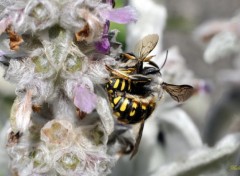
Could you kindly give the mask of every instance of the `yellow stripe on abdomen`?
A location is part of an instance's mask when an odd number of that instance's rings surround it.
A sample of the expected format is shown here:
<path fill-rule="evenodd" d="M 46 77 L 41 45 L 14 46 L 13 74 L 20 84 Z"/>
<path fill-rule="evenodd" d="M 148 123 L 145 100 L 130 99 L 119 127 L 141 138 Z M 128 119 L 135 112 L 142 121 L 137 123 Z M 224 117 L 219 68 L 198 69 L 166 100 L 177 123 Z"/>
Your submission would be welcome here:
<path fill-rule="evenodd" d="M 146 110 L 146 108 L 147 108 L 145 104 L 144 105 L 143 103 L 141 108 L 144 110 Z"/>
<path fill-rule="evenodd" d="M 125 80 L 122 80 L 121 91 L 123 91 L 125 87 Z"/>
<path fill-rule="evenodd" d="M 129 105 L 129 100 L 126 98 L 123 102 L 120 108 L 120 112 L 121 110 L 122 112 L 126 110 L 128 103 Z"/>
<path fill-rule="evenodd" d="M 113 90 L 108 90 L 108 93 L 111 94 L 113 93 Z"/>
<path fill-rule="evenodd" d="M 121 115 L 119 112 L 114 112 L 115 115 L 119 118 Z"/>
<path fill-rule="evenodd" d="M 114 84 L 114 87 L 112 87 L 116 89 L 119 85 L 120 80 L 118 78 Z"/>
<path fill-rule="evenodd" d="M 113 102 L 115 105 L 120 101 L 121 97 L 120 96 L 115 98 L 114 98 Z"/>
<path fill-rule="evenodd" d="M 138 105 L 137 104 L 136 102 L 133 102 L 132 106 L 135 110 L 136 109 Z"/>
<path fill-rule="evenodd" d="M 134 116 L 136 111 L 134 110 L 132 110 L 129 115 L 129 116 L 133 117 L 131 116 Z"/>

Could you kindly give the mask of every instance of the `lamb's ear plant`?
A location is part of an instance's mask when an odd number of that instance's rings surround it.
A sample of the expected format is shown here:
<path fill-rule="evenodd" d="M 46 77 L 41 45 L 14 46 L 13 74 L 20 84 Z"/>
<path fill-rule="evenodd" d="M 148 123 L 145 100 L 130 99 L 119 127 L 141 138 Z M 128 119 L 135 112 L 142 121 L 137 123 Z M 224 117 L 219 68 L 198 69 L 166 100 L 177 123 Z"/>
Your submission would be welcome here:
<path fill-rule="evenodd" d="M 105 64 L 115 65 L 114 56 L 121 51 L 121 45 L 115 39 L 117 31 L 109 31 L 110 20 L 122 24 L 136 21 L 136 13 L 130 6 L 114 9 L 114 0 L 9 0 L 0 2 L 0 32 L 1 36 L 0 53 L 0 63 L 5 69 L 5 79 L 16 85 L 16 98 L 12 107 L 10 118 L 10 127 L 8 131 L 7 150 L 11 160 L 10 164 L 11 172 L 17 175 L 103 175 L 107 175 L 119 157 L 119 151 L 126 147 L 127 143 L 120 142 L 116 137 L 129 138 L 128 129 L 120 129 L 114 126 L 114 121 L 103 89 L 101 85 L 105 83 L 109 75 L 105 68 Z M 115 133 L 119 135 L 109 135 Z"/>

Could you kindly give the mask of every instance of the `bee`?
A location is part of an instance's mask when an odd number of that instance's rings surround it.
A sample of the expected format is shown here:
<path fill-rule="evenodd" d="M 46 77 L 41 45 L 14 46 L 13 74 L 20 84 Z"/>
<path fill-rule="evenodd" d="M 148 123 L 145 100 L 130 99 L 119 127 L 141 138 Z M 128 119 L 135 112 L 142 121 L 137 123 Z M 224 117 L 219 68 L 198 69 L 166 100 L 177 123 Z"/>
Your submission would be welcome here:
<path fill-rule="evenodd" d="M 106 88 L 111 106 L 118 122 L 132 125 L 141 123 L 136 140 L 131 156 L 131 158 L 137 153 L 141 138 L 144 127 L 145 120 L 151 115 L 155 108 L 157 100 L 161 98 L 163 94 L 163 90 L 167 92 L 174 100 L 179 102 L 183 102 L 190 98 L 194 92 L 194 88 L 189 85 L 176 85 L 167 83 L 162 80 L 160 69 L 155 63 L 149 60 L 154 56 L 147 56 L 155 47 L 157 43 L 159 38 L 157 34 L 153 34 L 145 37 L 137 44 L 134 53 L 137 55 L 125 53 L 121 56 L 127 59 L 119 68 L 114 69 L 107 65 L 106 64 L 106 69 L 110 72 L 111 76 L 108 83 L 106 83 Z M 143 63 L 148 63 L 150 66 L 144 67 Z"/>

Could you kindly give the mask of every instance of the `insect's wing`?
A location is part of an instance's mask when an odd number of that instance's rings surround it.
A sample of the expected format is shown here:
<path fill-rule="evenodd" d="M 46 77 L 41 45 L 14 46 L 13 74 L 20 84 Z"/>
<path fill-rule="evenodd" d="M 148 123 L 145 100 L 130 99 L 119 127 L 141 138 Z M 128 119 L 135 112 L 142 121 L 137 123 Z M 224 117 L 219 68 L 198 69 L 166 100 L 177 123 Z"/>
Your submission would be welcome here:
<path fill-rule="evenodd" d="M 146 121 L 142 120 L 140 126 L 137 138 L 136 137 L 136 142 L 134 146 L 134 148 L 130 158 L 131 159 L 134 157 L 138 150 L 139 146 L 142 136 L 143 129 L 144 127 L 144 122 Z"/>
<path fill-rule="evenodd" d="M 129 75 L 124 72 L 125 71 L 119 71 L 121 70 L 114 69 L 107 65 L 105 65 L 106 69 L 112 74 L 117 77 L 120 78 L 127 80 L 129 80 L 139 82 L 145 82 L 147 83 L 151 81 L 151 78 L 148 77 L 143 75 L 137 74 L 133 75 Z"/>
<path fill-rule="evenodd" d="M 193 94 L 195 90 L 192 86 L 188 85 L 177 85 L 169 84 L 164 82 L 163 84 L 162 82 L 162 87 L 174 100 L 179 102 L 183 102 L 190 98 Z"/>
<path fill-rule="evenodd" d="M 140 41 L 139 41 L 135 47 L 134 54 L 136 54 L 137 58 L 139 58 L 141 60 L 145 58 L 146 58 L 147 55 L 154 49 L 158 42 L 159 38 L 160 37 L 156 34 L 150 34 L 152 35 L 148 35 L 145 37 Z"/>

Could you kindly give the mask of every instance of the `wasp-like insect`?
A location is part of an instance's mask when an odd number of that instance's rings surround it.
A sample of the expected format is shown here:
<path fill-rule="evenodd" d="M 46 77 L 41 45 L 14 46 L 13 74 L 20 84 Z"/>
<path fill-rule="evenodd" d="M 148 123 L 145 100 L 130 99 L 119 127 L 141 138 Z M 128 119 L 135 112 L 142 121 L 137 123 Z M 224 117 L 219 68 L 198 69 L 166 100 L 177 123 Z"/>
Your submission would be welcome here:
<path fill-rule="evenodd" d="M 145 37 L 137 44 L 135 50 L 134 54 L 123 53 L 121 56 L 122 64 L 116 69 L 106 65 L 106 69 L 110 72 L 112 76 L 110 77 L 109 81 L 106 85 L 108 95 L 114 114 L 119 122 L 125 124 L 135 124 L 140 123 L 140 127 L 134 148 L 132 153 L 131 158 L 137 153 L 138 148 L 141 138 L 144 126 L 144 122 L 151 114 L 154 110 L 156 105 L 157 100 L 162 96 L 164 89 L 175 101 L 182 102 L 186 100 L 191 97 L 194 91 L 193 87 L 189 85 L 177 85 L 165 83 L 162 79 L 159 67 L 155 63 L 149 60 L 154 56 L 147 56 L 155 47 L 157 43 L 159 38 L 157 34 L 153 34 Z M 150 66 L 143 66 L 145 62 Z"/>

